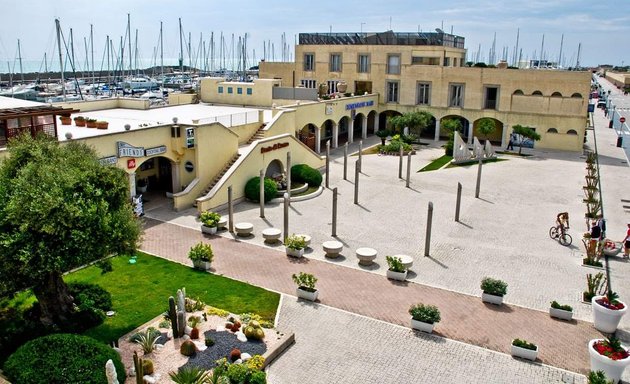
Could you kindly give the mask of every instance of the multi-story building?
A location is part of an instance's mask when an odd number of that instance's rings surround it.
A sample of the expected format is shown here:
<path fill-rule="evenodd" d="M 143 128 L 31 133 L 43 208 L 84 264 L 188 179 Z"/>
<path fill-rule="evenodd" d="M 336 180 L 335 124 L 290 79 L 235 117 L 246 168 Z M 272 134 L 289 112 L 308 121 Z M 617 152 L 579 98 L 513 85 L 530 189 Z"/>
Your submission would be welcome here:
<path fill-rule="evenodd" d="M 501 63 L 495 68 L 466 67 L 466 51 L 463 37 L 439 31 L 435 33 L 396 33 L 389 31 L 382 33 L 304 33 L 299 35 L 299 43 L 295 48 L 295 63 L 260 62 L 260 78 L 282 79 L 282 86 L 316 88 L 335 95 L 339 83 L 347 83 L 346 94 L 378 94 L 377 118 L 373 125 L 383 130 L 389 116 L 415 110 L 424 110 L 433 114 L 434 120 L 422 136 L 437 140 L 447 135 L 439 127 L 444 119 L 458 119 L 462 124 L 462 135 L 471 144 L 479 120 L 485 117 L 495 120 L 495 131 L 489 138 L 494 144 L 506 146 L 513 125 L 531 126 L 542 136 L 536 147 L 580 151 L 584 140 L 591 74 L 587 72 L 578 72 L 536 69 L 527 70 L 508 68 L 506 63 Z"/>

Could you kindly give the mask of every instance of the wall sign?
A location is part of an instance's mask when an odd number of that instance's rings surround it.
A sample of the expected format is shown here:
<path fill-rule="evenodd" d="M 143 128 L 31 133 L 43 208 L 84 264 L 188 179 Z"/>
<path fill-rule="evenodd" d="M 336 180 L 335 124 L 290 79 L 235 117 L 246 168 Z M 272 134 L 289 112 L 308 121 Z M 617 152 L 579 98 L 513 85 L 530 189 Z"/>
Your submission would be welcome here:
<path fill-rule="evenodd" d="M 136 166 L 136 160 L 134 159 L 128 159 L 127 162 L 127 168 L 130 169 L 135 168 Z"/>
<path fill-rule="evenodd" d="M 118 158 L 115 156 L 107 156 L 109 157 L 100 158 L 99 161 L 101 165 L 113 165 L 117 164 L 117 162 Z"/>
<path fill-rule="evenodd" d="M 289 146 L 289 143 L 287 142 L 283 143 L 277 143 L 272 146 L 264 147 L 261 148 L 261 153 L 264 153 L 279 149 Z"/>
<path fill-rule="evenodd" d="M 118 153 L 118 157 L 141 157 L 145 156 L 145 152 L 144 147 L 135 147 L 127 143 L 120 141 L 117 142 Z"/>
<path fill-rule="evenodd" d="M 330 115 L 333 114 L 333 104 L 326 104 L 325 109 L 325 113 L 326 115 Z"/>
<path fill-rule="evenodd" d="M 186 144 L 187 148 L 193 148 L 195 144 L 195 137 L 194 128 L 190 127 L 191 128 L 186 128 Z"/>
<path fill-rule="evenodd" d="M 192 162 L 188 161 L 185 164 L 185 170 L 189 172 L 193 172 L 194 168 L 194 166 Z"/>
<path fill-rule="evenodd" d="M 155 147 L 146 149 L 145 152 L 145 156 L 152 156 L 160 154 L 166 153 L 166 146 L 158 146 L 160 147 Z"/>
<path fill-rule="evenodd" d="M 374 105 L 374 101 L 372 100 L 369 100 L 365 101 L 347 104 L 345 107 L 346 110 L 353 110 L 359 108 L 365 107 L 369 107 Z"/>

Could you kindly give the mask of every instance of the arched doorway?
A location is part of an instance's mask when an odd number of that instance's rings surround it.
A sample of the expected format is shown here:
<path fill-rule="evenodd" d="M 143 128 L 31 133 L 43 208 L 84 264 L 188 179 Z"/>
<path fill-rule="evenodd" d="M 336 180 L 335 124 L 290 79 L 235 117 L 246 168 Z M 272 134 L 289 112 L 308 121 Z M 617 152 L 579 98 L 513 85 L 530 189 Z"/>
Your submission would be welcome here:
<path fill-rule="evenodd" d="M 365 120 L 366 122 L 366 117 L 361 113 L 360 113 L 355 116 L 353 124 L 353 139 L 356 140 L 361 140 L 363 137 L 363 127 Z"/>
<path fill-rule="evenodd" d="M 376 111 L 370 111 L 367 117 L 367 133 L 368 135 L 373 134 L 375 134 L 376 128 L 375 122 Z"/>
<path fill-rule="evenodd" d="M 349 133 L 349 128 L 350 118 L 346 116 L 344 116 L 339 120 L 338 139 L 338 146 L 344 145 L 346 142 L 350 142 L 349 137 L 350 131 Z"/>
<path fill-rule="evenodd" d="M 391 117 L 397 116 L 401 116 L 402 115 L 400 112 L 392 110 L 386 110 L 388 111 L 381 112 L 379 115 L 379 127 L 381 130 L 385 129 L 392 130 L 388 123 L 388 119 Z"/>
<path fill-rule="evenodd" d="M 456 120 L 460 122 L 460 127 L 459 131 L 464 141 L 469 142 L 469 137 L 471 142 L 473 140 L 470 136 L 470 125 L 469 121 L 465 118 L 461 116 L 457 115 L 447 115 L 440 119 L 440 125 L 442 128 L 444 120 Z M 440 138 L 448 139 L 450 133 L 446 130 L 441 128 L 440 131 Z"/>
<path fill-rule="evenodd" d="M 482 119 L 476 120 L 473 124 L 473 135 L 479 139 L 482 142 L 486 140 L 490 140 L 491 144 L 496 145 L 502 145 L 503 131 L 504 126 L 502 122 L 496 119 L 487 117 L 489 118 L 485 118 L 491 120 L 495 123 L 495 128 L 493 132 L 486 136 L 478 132 L 479 123 Z"/>
<path fill-rule="evenodd" d="M 268 164 L 266 169 L 265 172 L 265 178 L 270 178 L 275 179 L 282 176 L 285 171 L 283 163 L 279 160 L 278 159 L 274 159 Z"/>
<path fill-rule="evenodd" d="M 320 151 L 324 151 L 326 147 L 326 142 L 330 140 L 331 142 L 331 149 L 332 147 L 334 126 L 335 124 L 333 120 L 327 119 L 322 125 L 320 129 L 321 134 L 320 135 Z"/>
<path fill-rule="evenodd" d="M 314 151 L 316 150 L 316 131 L 318 128 L 314 125 L 309 123 L 300 130 L 298 134 L 298 139 Z"/>
<path fill-rule="evenodd" d="M 426 139 L 433 140 L 435 139 L 436 123 L 436 118 L 432 115 L 429 123 L 425 129 L 421 132 L 420 137 Z"/>
<path fill-rule="evenodd" d="M 173 185 L 172 170 L 174 163 L 168 158 L 162 156 L 158 156 L 147 159 L 139 165 L 136 171 L 136 188 L 139 193 L 160 193 L 164 194 L 164 192 L 173 193 Z"/>

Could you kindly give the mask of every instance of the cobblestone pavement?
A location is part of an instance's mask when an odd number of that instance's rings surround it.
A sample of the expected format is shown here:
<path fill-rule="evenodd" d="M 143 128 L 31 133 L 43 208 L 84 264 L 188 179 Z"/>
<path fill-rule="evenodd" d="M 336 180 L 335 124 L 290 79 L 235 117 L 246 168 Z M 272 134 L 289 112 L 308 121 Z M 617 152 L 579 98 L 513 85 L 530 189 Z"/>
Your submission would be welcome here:
<path fill-rule="evenodd" d="M 505 383 L 522 384 L 545 383 L 585 383 L 585 377 L 544 365 L 526 362 L 504 354 L 443 338 L 420 333 L 407 328 L 352 314 L 321 305 L 307 303 L 290 296 L 283 296 L 278 325 L 278 329 L 290 329 L 296 331 L 296 343 L 267 369 L 269 382 L 276 384 L 342 383 L 346 384 L 421 383 L 448 384 L 455 383 L 482 384 Z"/>

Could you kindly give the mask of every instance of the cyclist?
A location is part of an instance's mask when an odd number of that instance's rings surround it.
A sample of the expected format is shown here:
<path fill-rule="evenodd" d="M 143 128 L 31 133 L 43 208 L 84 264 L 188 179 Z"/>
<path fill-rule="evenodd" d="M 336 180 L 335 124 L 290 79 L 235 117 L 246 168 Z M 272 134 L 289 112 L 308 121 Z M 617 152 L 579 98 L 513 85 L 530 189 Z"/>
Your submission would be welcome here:
<path fill-rule="evenodd" d="M 557 215 L 556 224 L 557 222 L 557 227 L 560 232 L 560 233 L 564 233 L 566 229 L 569 229 L 569 216 L 568 212 L 562 212 Z"/>

